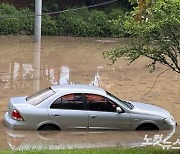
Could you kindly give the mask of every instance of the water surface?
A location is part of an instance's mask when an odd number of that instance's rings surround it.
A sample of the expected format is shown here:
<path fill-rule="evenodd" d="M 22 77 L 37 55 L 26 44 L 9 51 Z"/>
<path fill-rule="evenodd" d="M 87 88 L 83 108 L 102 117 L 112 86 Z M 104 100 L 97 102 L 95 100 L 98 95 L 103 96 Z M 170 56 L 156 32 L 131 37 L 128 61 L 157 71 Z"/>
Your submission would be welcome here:
<path fill-rule="evenodd" d="M 154 73 L 149 73 L 149 70 L 144 66 L 149 62 L 145 57 L 138 60 L 131 65 L 127 65 L 127 61 L 123 59 L 119 59 L 117 63 L 111 66 L 106 64 L 110 62 L 102 58 L 102 54 L 104 51 L 108 51 L 119 45 L 126 45 L 130 44 L 130 39 L 94 38 L 84 38 L 62 37 L 43 37 L 41 45 L 34 44 L 32 36 L 20 36 L 0 36 L 0 116 L 0 133 L 2 134 L 0 138 L 0 148 L 12 148 L 13 137 L 16 136 L 16 140 L 19 133 L 15 132 L 11 133 L 4 128 L 3 117 L 6 111 L 9 98 L 16 96 L 28 95 L 45 88 L 51 85 L 72 83 L 89 84 L 99 86 L 116 95 L 122 99 L 145 102 L 157 105 L 170 111 L 179 124 L 180 122 L 180 75 L 177 74 L 171 71 L 166 72 L 158 78 L 157 82 L 153 88 L 152 87 L 157 77 L 165 68 L 159 65 Z M 121 131 L 115 135 L 111 132 L 103 132 L 107 137 L 112 139 L 111 145 L 109 142 L 103 142 L 104 138 L 96 143 L 95 140 L 99 138 L 99 134 L 86 132 L 78 134 L 75 133 L 77 138 L 83 135 L 82 142 L 87 139 L 87 147 L 94 147 L 110 145 L 115 146 L 125 145 L 131 141 L 139 143 L 136 132 L 129 133 Z M 173 141 L 180 138 L 180 131 L 179 125 L 171 139 Z M 30 132 L 23 131 L 21 136 L 32 136 Z M 71 140 L 66 139 L 65 143 L 71 147 Z M 32 138 L 28 141 L 35 140 L 42 142 L 39 138 Z M 123 142 L 124 137 L 120 137 L 125 135 L 127 140 Z M 58 139 L 52 142 L 59 144 Z M 29 147 L 32 145 L 28 143 L 25 145 Z M 144 134 L 140 135 L 142 140 Z M 22 144 L 28 142 L 23 140 Z M 59 134 L 63 136 L 64 132 Z M 18 139 L 22 141 L 22 137 Z M 91 140 L 93 140 L 93 144 L 91 144 Z M 80 147 L 84 146 L 83 143 Z M 32 133 L 37 133 L 36 131 Z"/>

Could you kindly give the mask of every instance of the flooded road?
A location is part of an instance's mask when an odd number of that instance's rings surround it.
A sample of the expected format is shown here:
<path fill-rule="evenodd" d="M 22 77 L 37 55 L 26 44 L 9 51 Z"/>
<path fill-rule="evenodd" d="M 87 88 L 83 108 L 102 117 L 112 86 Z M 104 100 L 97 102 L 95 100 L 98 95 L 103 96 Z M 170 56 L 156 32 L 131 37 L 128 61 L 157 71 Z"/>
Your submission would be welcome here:
<path fill-rule="evenodd" d="M 39 132 L 17 131 L 11 131 L 4 128 L 3 117 L 6 111 L 9 98 L 15 96 L 29 95 L 39 90 L 55 84 L 77 83 L 97 85 L 118 96 L 122 99 L 145 102 L 157 105 L 166 109 L 172 113 L 178 123 L 180 123 L 180 75 L 177 74 L 171 71 L 167 71 L 158 78 L 157 82 L 153 88 L 152 87 L 157 77 L 165 68 L 159 65 L 154 73 L 149 73 L 149 70 L 144 66 L 149 62 L 144 57 L 128 66 L 126 60 L 121 59 L 115 64 L 111 66 L 107 65 L 108 61 L 102 58 L 102 54 L 104 51 L 108 51 L 118 45 L 128 45 L 129 39 L 88 38 L 58 37 L 43 37 L 41 46 L 39 47 L 34 44 L 32 36 L 0 36 L 0 117 L 0 131 L 1 135 L 0 140 L 0 149 L 19 147 L 23 144 L 27 147 L 31 147 L 31 143 L 45 141 L 47 146 L 50 142 L 46 142 L 46 138 L 42 141 L 42 133 L 40 138 L 36 138 L 40 135 L 33 135 L 36 137 L 32 139 L 32 134 Z M 94 147 L 110 145 L 113 146 L 127 145 L 126 142 L 129 143 L 139 142 L 139 134 L 142 141 L 145 134 L 137 132 L 126 133 L 128 132 L 120 131 L 122 132 L 116 132 L 115 136 L 113 132 L 101 132 L 108 138 L 112 138 L 111 143 L 105 142 L 105 138 L 99 141 L 99 133 L 84 132 L 80 133 L 68 132 L 59 133 L 63 138 L 69 134 L 74 138 L 70 141 L 67 137 L 64 143 L 60 147 L 66 144 L 70 146 L 70 148 L 78 146 L 76 145 L 72 145 L 73 141 L 72 140 L 87 141 L 90 142 L 84 142 L 87 147 Z M 180 138 L 180 129 L 179 125 L 170 140 L 174 141 Z M 56 145 L 60 144 L 58 139 L 54 139 L 53 142 Z M 127 136 L 125 142 L 121 136 Z M 79 147 L 83 147 L 84 145 L 79 143 Z M 32 141 L 34 142 L 26 143 L 28 141 Z M 28 139 L 31 135 L 31 139 L 27 140 Z M 82 140 L 79 139 L 83 136 Z M 52 131 L 49 135 L 51 136 Z"/>
<path fill-rule="evenodd" d="M 145 135 L 149 135 L 146 137 L 153 140 L 155 135 L 156 136 L 161 136 L 162 134 L 163 140 L 167 140 L 171 138 L 174 132 L 165 130 L 163 131 L 109 131 L 55 131 L 21 131 L 17 131 L 19 130 L 14 131 L 6 128 L 5 130 L 7 134 L 7 142 L 10 148 L 15 150 L 22 149 L 41 149 L 45 148 L 52 149 L 62 149 L 69 148 L 67 149 L 78 148 L 89 148 L 108 147 L 123 146 L 128 147 L 132 147 L 147 146 L 146 141 L 147 140 L 144 140 Z M 155 143 L 151 141 L 150 140 L 148 144 Z"/>

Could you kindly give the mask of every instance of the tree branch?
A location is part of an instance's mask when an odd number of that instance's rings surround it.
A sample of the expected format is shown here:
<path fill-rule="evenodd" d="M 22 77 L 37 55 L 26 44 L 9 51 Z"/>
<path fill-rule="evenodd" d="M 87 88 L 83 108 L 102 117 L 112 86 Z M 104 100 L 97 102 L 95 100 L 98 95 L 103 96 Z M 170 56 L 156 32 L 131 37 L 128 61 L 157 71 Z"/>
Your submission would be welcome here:
<path fill-rule="evenodd" d="M 148 95 L 152 90 L 157 82 L 158 78 L 164 73 L 169 70 L 171 69 L 169 68 L 165 70 L 159 74 L 156 78 L 156 80 L 155 80 L 153 85 L 148 92 L 144 94 L 144 96 Z"/>
<path fill-rule="evenodd" d="M 179 46 L 180 46 L 179 42 L 176 36 L 173 31 L 169 25 L 170 24 L 167 24 L 168 28 L 169 28 L 172 35 L 173 35 L 174 39 L 177 44 L 177 47 L 179 51 L 178 53 L 180 54 L 180 50 Z"/>

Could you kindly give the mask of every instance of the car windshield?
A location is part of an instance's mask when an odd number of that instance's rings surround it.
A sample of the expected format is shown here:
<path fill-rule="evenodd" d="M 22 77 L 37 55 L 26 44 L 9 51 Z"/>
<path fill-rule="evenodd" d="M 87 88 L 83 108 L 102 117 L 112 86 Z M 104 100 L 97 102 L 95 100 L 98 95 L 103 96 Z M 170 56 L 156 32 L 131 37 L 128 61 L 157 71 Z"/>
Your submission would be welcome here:
<path fill-rule="evenodd" d="M 26 98 L 26 101 L 31 104 L 35 106 L 39 104 L 40 103 L 54 94 L 56 93 L 49 87 L 50 88 L 47 88 L 36 93 Z"/>
<path fill-rule="evenodd" d="M 106 91 L 107 94 L 111 97 L 118 101 L 120 103 L 127 107 L 127 108 L 132 109 L 134 108 L 133 104 L 132 104 L 129 102 L 122 100 L 117 97 Z"/>

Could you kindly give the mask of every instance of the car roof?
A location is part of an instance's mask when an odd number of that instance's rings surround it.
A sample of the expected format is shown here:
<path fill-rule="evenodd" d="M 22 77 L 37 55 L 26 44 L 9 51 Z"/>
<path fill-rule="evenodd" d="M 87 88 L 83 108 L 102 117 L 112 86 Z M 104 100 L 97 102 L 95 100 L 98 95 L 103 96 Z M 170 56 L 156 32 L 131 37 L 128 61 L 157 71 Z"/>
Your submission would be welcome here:
<path fill-rule="evenodd" d="M 56 92 L 60 92 L 61 91 L 65 92 L 66 90 L 66 92 L 81 93 L 92 93 L 104 95 L 106 94 L 106 91 L 98 87 L 90 85 L 74 84 L 69 84 L 65 85 L 54 85 L 50 87 Z"/>

